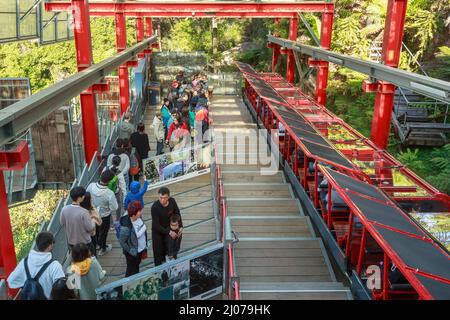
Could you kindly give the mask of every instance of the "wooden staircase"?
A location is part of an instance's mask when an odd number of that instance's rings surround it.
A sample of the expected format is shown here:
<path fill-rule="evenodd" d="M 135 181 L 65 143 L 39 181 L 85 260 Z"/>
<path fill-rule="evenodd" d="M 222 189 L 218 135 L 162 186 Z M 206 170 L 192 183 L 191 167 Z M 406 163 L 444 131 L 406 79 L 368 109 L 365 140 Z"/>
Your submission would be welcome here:
<path fill-rule="evenodd" d="M 336 280 L 321 239 L 316 236 L 309 218 L 304 215 L 301 204 L 295 197 L 291 187 L 287 182 L 283 173 L 279 171 L 272 175 L 262 175 L 261 170 L 264 166 L 259 164 L 258 152 L 249 152 L 247 147 L 239 151 L 239 159 L 223 157 L 225 164 L 219 164 L 221 169 L 228 216 L 230 217 L 232 229 L 238 237 L 238 242 L 234 246 L 235 271 L 240 283 L 241 299 L 259 299 L 263 300 L 278 299 L 351 299 L 350 290 Z M 229 127 L 234 133 L 242 135 L 257 128 L 239 97 L 215 96 L 211 113 L 214 121 L 214 132 L 227 133 Z M 224 139 L 216 145 L 219 156 L 231 154 L 239 148 L 231 140 Z M 267 144 L 262 151 L 267 153 Z"/>
<path fill-rule="evenodd" d="M 179 257 L 190 254 L 197 250 L 208 247 L 218 242 L 218 237 L 216 223 L 213 206 L 212 193 L 211 175 L 208 173 L 203 175 L 171 184 L 165 185 L 171 190 L 171 196 L 175 198 L 180 209 L 184 225 L 183 240 L 181 246 Z M 108 237 L 108 243 L 112 244 L 113 250 L 98 258 L 101 265 L 107 272 L 107 277 L 102 285 L 124 278 L 126 267 L 126 261 L 114 230 L 110 230 Z M 151 227 L 152 223 L 151 214 L 151 208 L 153 201 L 158 201 L 158 188 L 149 190 L 145 195 L 144 200 L 145 205 L 142 217 L 146 225 L 149 243 L 148 258 L 141 263 L 140 270 L 141 271 L 154 267 L 152 246 L 151 245 Z M 156 141 L 151 124 L 156 110 L 160 106 L 148 106 L 145 114 L 144 120 L 151 147 L 150 156 L 156 155 Z"/>

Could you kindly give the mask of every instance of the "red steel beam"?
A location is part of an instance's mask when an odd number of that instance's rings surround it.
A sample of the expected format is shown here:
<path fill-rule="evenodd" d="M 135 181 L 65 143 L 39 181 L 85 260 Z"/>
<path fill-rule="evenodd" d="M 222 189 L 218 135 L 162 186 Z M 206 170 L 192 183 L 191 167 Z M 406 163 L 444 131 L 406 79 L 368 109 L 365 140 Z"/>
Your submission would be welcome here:
<path fill-rule="evenodd" d="M 72 12 L 74 19 L 74 35 L 76 50 L 77 67 L 79 72 L 91 66 L 92 62 L 92 50 L 88 2 L 87 0 L 72 0 Z M 100 153 L 98 133 L 98 124 L 96 102 L 95 95 L 92 90 L 86 90 L 84 93 L 80 94 L 80 100 L 82 116 L 82 125 L 84 142 L 85 156 L 86 163 L 89 164 L 92 160 L 95 153 L 96 152 Z"/>
<path fill-rule="evenodd" d="M 384 31 L 383 47 L 382 52 L 382 60 L 385 65 L 396 68 L 399 64 L 406 14 L 407 4 L 407 0 L 389 0 Z M 376 95 L 371 132 L 371 139 L 380 149 L 386 149 L 388 143 L 395 88 L 394 84 L 378 81 L 378 90 Z"/>
<path fill-rule="evenodd" d="M 272 66 L 272 72 L 276 72 L 276 66 L 278 62 L 280 54 L 280 46 L 276 45 L 273 46 Z M 278 27 L 280 23 L 281 19 L 279 18 L 275 18 L 275 23 L 276 27 Z M 275 32 L 275 36 L 279 36 L 278 32 Z"/>
<path fill-rule="evenodd" d="M 154 18 L 168 18 L 172 17 L 181 18 L 294 18 L 298 16 L 298 12 L 290 12 L 292 13 L 284 12 L 265 13 L 261 12 L 214 12 L 216 13 L 198 12 L 192 14 L 192 12 L 162 12 L 147 11 L 143 12 L 124 12 L 125 16 L 130 17 L 142 17 L 151 16 Z M 114 16 L 114 12 L 90 10 L 90 15 L 94 17 L 110 17 Z"/>
<path fill-rule="evenodd" d="M 9 275 L 15 268 L 17 264 L 13 236 L 11 226 L 10 216 L 8 207 L 8 203 L 4 177 L 3 170 L 0 170 L 0 225 L 1 229 L 0 236 L 0 270 L 0 278 L 7 278 Z"/>
<path fill-rule="evenodd" d="M 144 22 L 142 17 L 137 17 L 135 21 L 136 23 L 136 37 L 137 43 L 141 42 L 144 38 Z M 139 54 L 138 52 L 138 58 L 142 58 L 146 55 L 145 54 L 144 52 L 140 52 Z"/>
<path fill-rule="evenodd" d="M 152 18 L 150 17 L 145 17 L 145 37 L 149 38 L 149 37 L 153 36 L 153 29 Z M 148 49 L 144 50 L 144 54 L 150 54 L 152 53 L 152 49 L 150 46 Z"/>
<path fill-rule="evenodd" d="M 143 18 L 139 17 L 137 17 L 136 20 L 136 33 L 137 43 L 141 42 L 144 38 L 144 27 Z"/>
<path fill-rule="evenodd" d="M 116 40 L 117 52 L 120 52 L 126 49 L 126 29 L 125 16 L 123 13 L 123 3 L 119 3 L 115 5 L 115 13 L 116 35 Z M 127 63 L 119 67 L 119 81 L 120 103 L 120 113 L 121 117 L 127 110 L 129 105 L 129 89 L 128 72 L 128 68 Z"/>
<path fill-rule="evenodd" d="M 146 3 L 126 2 L 122 3 L 124 15 L 131 16 L 173 17 L 252 17 L 269 18 L 280 17 L 291 18 L 296 17 L 297 12 L 333 12 L 335 4 L 321 1 L 315 2 L 283 3 L 257 3 L 253 2 L 241 3 L 222 2 L 210 3 L 191 3 L 187 2 L 171 3 L 162 2 Z M 92 16 L 102 15 L 103 16 L 113 16 L 116 9 L 117 2 L 109 2 L 107 3 L 90 3 L 90 12 Z M 70 6 L 70 2 L 53 2 L 45 4 L 45 10 L 54 12 L 68 11 Z"/>
<path fill-rule="evenodd" d="M 291 50 L 288 51 L 287 62 L 287 69 L 286 80 L 290 83 L 294 83 L 295 79 L 295 64 L 296 64 L 294 56 L 294 52 Z M 297 37 L 298 22 L 298 18 L 296 17 L 297 18 L 292 18 L 290 19 L 289 32 L 289 40 L 296 41 Z"/>
<path fill-rule="evenodd" d="M 316 81 L 316 99 L 319 104 L 324 105 L 326 104 L 327 92 L 328 73 L 329 67 L 329 63 L 324 61 L 322 65 L 318 67 Z M 331 45 L 331 40 L 333 24 L 333 12 L 326 12 L 328 13 L 323 13 L 322 18 L 321 33 L 320 44 L 322 48 L 329 50 Z"/>
<path fill-rule="evenodd" d="M 145 33 L 148 38 L 152 36 L 153 36 L 153 32 L 152 19 L 151 17 L 146 17 L 145 20 Z"/>

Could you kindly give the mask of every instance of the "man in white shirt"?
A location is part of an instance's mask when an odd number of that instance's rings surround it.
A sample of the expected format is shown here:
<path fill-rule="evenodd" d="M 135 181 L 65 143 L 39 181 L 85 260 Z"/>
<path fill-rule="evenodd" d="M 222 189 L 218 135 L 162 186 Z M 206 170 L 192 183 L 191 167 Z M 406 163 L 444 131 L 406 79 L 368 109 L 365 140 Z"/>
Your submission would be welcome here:
<path fill-rule="evenodd" d="M 106 170 L 101 174 L 100 181 L 96 183 L 91 183 L 88 187 L 86 191 L 90 192 L 93 206 L 96 208 L 98 213 L 102 219 L 102 224 L 101 224 L 98 236 L 98 244 L 100 248 L 98 255 L 101 256 L 112 249 L 112 245 L 107 243 L 107 238 L 111 223 L 111 214 L 118 209 L 118 204 L 114 192 L 108 188 L 108 184 L 111 180 L 113 178 L 113 174 L 110 170 Z"/>
<path fill-rule="evenodd" d="M 27 279 L 25 268 L 25 259 L 27 260 L 27 264 L 31 277 L 35 277 L 44 265 L 52 259 L 52 251 L 54 242 L 54 238 L 52 234 L 48 232 L 40 232 L 36 238 L 36 244 L 38 251 L 32 249 L 27 257 L 21 261 L 7 279 L 8 286 L 13 289 L 22 288 L 24 285 Z M 39 284 L 40 284 L 47 299 L 50 299 L 50 296 L 53 284 L 59 279 L 65 277 L 63 269 L 60 263 L 55 260 L 49 264 L 38 280 Z"/>

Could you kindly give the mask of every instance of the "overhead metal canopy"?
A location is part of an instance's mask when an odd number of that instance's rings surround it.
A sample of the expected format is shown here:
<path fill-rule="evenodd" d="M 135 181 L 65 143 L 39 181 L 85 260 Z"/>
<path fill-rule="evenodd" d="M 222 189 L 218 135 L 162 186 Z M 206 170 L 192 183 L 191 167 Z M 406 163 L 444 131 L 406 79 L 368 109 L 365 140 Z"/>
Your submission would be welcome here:
<path fill-rule="evenodd" d="M 290 135 L 302 145 L 306 153 L 310 156 L 325 162 L 351 171 L 355 171 L 355 166 L 343 155 L 336 150 L 322 134 L 315 129 L 301 114 L 291 107 L 275 89 L 264 80 L 260 78 L 257 72 L 249 65 L 244 63 L 236 62 L 237 67 L 243 72 L 244 76 L 261 98 L 265 100 L 268 106 L 280 120 Z"/>
<path fill-rule="evenodd" d="M 425 76 L 386 66 L 381 64 L 360 59 L 316 47 L 306 45 L 296 42 L 268 35 L 267 38 L 269 42 L 277 44 L 281 46 L 309 56 L 316 60 L 323 60 L 346 67 L 361 73 L 366 74 L 373 79 L 386 81 L 394 84 L 397 86 L 428 96 L 446 103 L 450 103 L 450 82 L 445 81 Z"/>
<path fill-rule="evenodd" d="M 3 145 L 31 126 L 47 116 L 47 115 L 56 110 L 63 104 L 72 98 L 78 95 L 94 84 L 99 82 L 107 75 L 115 70 L 126 62 L 137 58 L 138 53 L 146 49 L 153 43 L 157 42 L 157 36 L 153 36 L 105 60 L 71 76 L 33 95 L 10 106 L 0 111 L 0 145 Z"/>
<path fill-rule="evenodd" d="M 450 259 L 448 254 L 424 231 L 384 193 L 377 187 L 356 179 L 323 166 L 319 166 L 320 170 L 329 181 L 346 203 L 359 218 L 380 246 L 387 254 L 419 293 L 435 299 L 450 299 Z"/>

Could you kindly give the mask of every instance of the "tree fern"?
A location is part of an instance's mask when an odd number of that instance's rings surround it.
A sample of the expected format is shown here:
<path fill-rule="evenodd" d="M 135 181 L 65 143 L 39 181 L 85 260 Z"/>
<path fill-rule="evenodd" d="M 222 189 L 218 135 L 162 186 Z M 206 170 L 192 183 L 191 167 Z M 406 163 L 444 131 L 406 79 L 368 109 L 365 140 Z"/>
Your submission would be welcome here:
<path fill-rule="evenodd" d="M 420 159 L 419 154 L 419 149 L 415 148 L 417 149 L 412 150 L 409 148 L 406 149 L 408 150 L 400 152 L 398 156 L 398 160 L 405 165 L 409 167 L 414 171 L 422 171 L 425 169 L 425 165 L 423 161 Z"/>
<path fill-rule="evenodd" d="M 422 57 L 429 45 L 431 41 L 434 37 L 438 28 L 438 18 L 436 13 L 425 10 L 420 9 L 408 10 L 405 28 L 407 29 L 409 33 L 415 41 L 417 48 L 416 58 Z"/>

